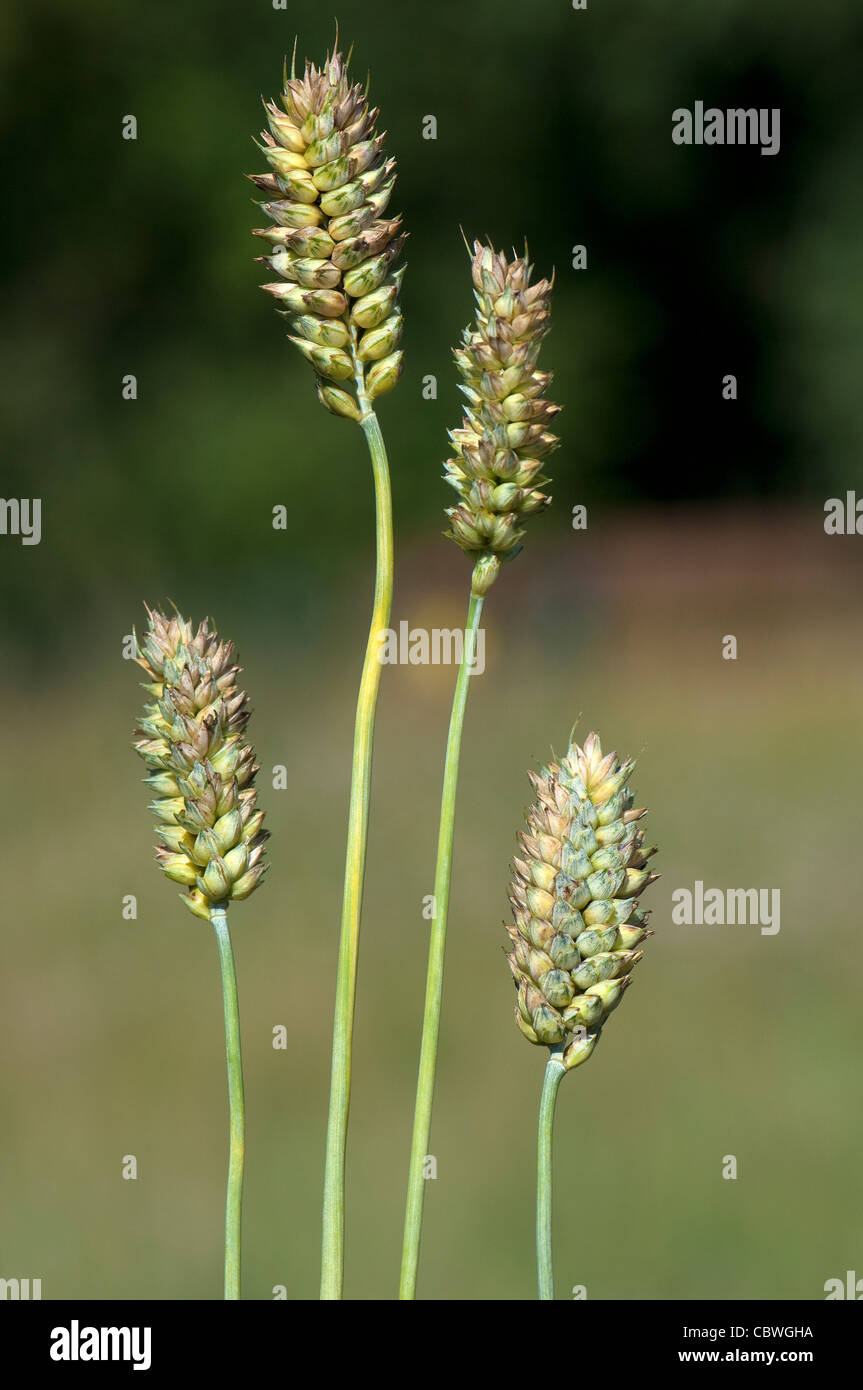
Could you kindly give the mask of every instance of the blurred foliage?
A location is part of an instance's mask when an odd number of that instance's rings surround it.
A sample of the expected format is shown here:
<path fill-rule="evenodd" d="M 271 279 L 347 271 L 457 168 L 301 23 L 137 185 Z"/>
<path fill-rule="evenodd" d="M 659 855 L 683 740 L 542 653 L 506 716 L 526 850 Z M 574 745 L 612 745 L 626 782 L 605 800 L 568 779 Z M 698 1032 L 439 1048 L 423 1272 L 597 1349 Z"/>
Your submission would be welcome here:
<path fill-rule="evenodd" d="M 338 9 L 343 41 L 355 43 L 354 71 L 367 72 L 400 170 L 397 204 L 410 235 L 405 293 L 407 377 L 383 406 L 400 538 L 436 533 L 448 495 L 439 470 L 459 404 L 449 352 L 472 308 L 460 227 L 506 245 L 527 239 L 540 272 L 556 265 L 555 330 L 543 354 L 566 412 L 554 472 L 559 506 L 544 524 L 562 535 L 573 502 L 842 490 L 863 446 L 856 388 L 863 364 L 859 63 L 863 18 L 857 0 L 780 0 L 598 5 L 577 13 L 563 0 L 527 6 L 502 0 L 447 7 L 346 0 Z M 4 639 L 29 645 L 54 638 L 57 590 L 99 615 L 108 596 L 163 595 L 194 571 L 208 595 L 253 566 L 258 591 L 304 616 L 311 590 L 349 568 L 367 543 L 370 482 L 360 434 L 319 409 L 308 370 L 284 342 L 284 326 L 259 290 L 250 227 L 260 220 L 241 175 L 257 166 L 258 93 L 275 93 L 296 30 L 301 53 L 320 58 L 333 38 L 333 20 L 306 7 L 191 0 L 142 6 L 126 0 L 37 1 L 7 10 L 2 21 L 4 185 L 12 194 L 0 242 L 6 290 L 0 353 L 4 421 L 2 495 L 43 497 L 44 544 L 36 551 L 5 545 Z M 672 109 L 695 102 L 781 107 L 782 148 L 774 158 L 750 148 L 680 148 L 670 141 Z M 271 507 L 287 503 L 299 523 L 289 536 L 271 531 Z M 738 374 L 740 400 L 723 404 L 719 384 L 725 371 Z M 588 246 L 588 271 L 570 270 L 573 244 Z M 138 376 L 138 401 L 121 400 L 121 376 Z M 138 141 L 120 138 L 124 114 L 138 117 Z M 421 139 L 422 116 L 437 116 L 438 140 Z M 438 400 L 422 400 L 422 378 L 437 376 Z"/>

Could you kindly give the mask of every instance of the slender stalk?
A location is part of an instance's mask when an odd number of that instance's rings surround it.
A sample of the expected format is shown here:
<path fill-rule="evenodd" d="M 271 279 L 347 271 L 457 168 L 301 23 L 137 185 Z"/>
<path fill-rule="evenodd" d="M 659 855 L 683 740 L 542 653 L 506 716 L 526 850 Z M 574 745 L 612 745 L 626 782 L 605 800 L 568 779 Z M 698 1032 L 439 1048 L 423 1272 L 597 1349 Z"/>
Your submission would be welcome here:
<path fill-rule="evenodd" d="M 245 1115 L 237 988 L 233 954 L 226 911 L 224 907 L 212 907 L 210 916 L 217 938 L 220 960 L 224 1011 L 230 1123 L 230 1150 L 226 1206 L 224 1299 L 240 1300 L 241 1225 L 245 1143 Z"/>
<path fill-rule="evenodd" d="M 386 452 L 378 420 L 360 389 L 361 423 L 371 456 L 376 500 L 376 573 L 373 611 L 357 702 L 334 1024 L 330 1098 L 327 1135 L 322 1230 L 321 1299 L 336 1300 L 342 1297 L 344 1266 L 345 1185 L 346 1142 L 350 1102 L 352 1048 L 360 922 L 367 841 L 375 711 L 381 675 L 380 636 L 389 625 L 393 582 L 392 523 L 391 493 Z"/>
<path fill-rule="evenodd" d="M 429 1144 L 439 1033 L 444 960 L 451 880 L 456 795 L 461 744 L 471 665 L 475 659 L 477 634 L 484 601 L 472 588 L 468 612 L 463 653 L 455 688 L 446 749 L 434 890 L 434 913 L 431 928 L 423 1027 L 408 1182 L 399 1297 L 405 1301 L 415 1297 L 425 1186 L 423 1167 Z"/>
<path fill-rule="evenodd" d="M 566 1069 L 560 1059 L 560 1053 L 552 1051 L 546 1067 L 542 1089 L 538 1123 L 537 1168 L 536 1242 L 537 1252 L 538 1294 L 539 1300 L 554 1300 L 552 1253 L 552 1151 L 553 1127 L 556 1099 L 559 1086 Z"/>

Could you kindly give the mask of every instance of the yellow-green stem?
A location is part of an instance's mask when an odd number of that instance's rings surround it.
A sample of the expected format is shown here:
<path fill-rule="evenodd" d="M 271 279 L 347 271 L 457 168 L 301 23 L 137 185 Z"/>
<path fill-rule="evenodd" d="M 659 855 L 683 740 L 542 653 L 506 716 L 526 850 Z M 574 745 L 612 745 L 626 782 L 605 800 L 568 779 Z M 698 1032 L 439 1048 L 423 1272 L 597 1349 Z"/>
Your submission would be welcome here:
<path fill-rule="evenodd" d="M 226 1300 L 240 1300 L 241 1227 L 245 1142 L 245 1115 L 237 987 L 233 955 L 226 910 L 222 907 L 213 907 L 210 915 L 217 939 L 220 961 L 224 1014 L 229 1105 L 230 1141 L 226 1206 L 224 1296 Z"/>
<path fill-rule="evenodd" d="M 415 1298 L 425 1187 L 423 1169 L 429 1143 L 439 1034 L 444 961 L 451 879 L 456 797 L 461 743 L 471 668 L 476 656 L 476 639 L 484 598 L 471 589 L 463 653 L 455 689 L 446 750 L 434 890 L 434 910 L 431 928 L 423 1027 L 409 1172 L 399 1295 L 403 1301 Z"/>
<path fill-rule="evenodd" d="M 322 1240 L 321 1299 L 334 1300 L 342 1298 L 344 1267 L 345 1187 L 346 1142 L 350 1102 L 352 1049 L 360 923 L 368 826 L 375 712 L 381 673 L 381 637 L 389 623 L 392 597 L 393 575 L 391 494 L 386 452 L 377 417 L 360 394 L 361 422 L 371 457 L 375 488 L 377 557 L 374 605 L 359 691 L 356 714 L 335 1011 L 323 1205 Z"/>
<path fill-rule="evenodd" d="M 552 1050 L 547 1064 L 542 1089 L 538 1125 L 537 1165 L 536 1239 L 537 1255 L 538 1295 L 539 1300 L 554 1300 L 552 1253 L 552 1151 L 554 1112 L 558 1088 L 566 1070 L 561 1060 L 561 1052 Z"/>

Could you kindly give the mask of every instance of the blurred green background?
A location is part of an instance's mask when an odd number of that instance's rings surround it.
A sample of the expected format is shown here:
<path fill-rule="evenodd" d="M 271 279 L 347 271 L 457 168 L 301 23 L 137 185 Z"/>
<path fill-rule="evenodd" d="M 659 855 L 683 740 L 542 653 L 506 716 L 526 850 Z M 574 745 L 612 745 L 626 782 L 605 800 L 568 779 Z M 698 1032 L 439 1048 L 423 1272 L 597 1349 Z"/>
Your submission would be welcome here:
<path fill-rule="evenodd" d="M 640 761 L 635 783 L 660 849 L 650 949 L 595 1058 L 561 1089 L 556 1140 L 558 1296 L 586 1283 L 590 1298 L 822 1298 L 825 1280 L 863 1269 L 863 1227 L 855 1198 L 860 1149 L 857 864 L 861 670 L 860 538 L 824 535 L 823 502 L 860 484 L 863 299 L 859 6 L 847 0 L 667 4 L 423 4 L 344 0 L 338 14 L 399 160 L 398 203 L 409 231 L 404 380 L 380 408 L 392 465 L 397 543 L 395 622 L 442 628 L 462 622 L 469 566 L 443 539 L 445 431 L 459 416 L 450 350 L 472 307 L 460 230 L 529 248 L 541 274 L 556 266 L 553 332 L 543 352 L 563 414 L 550 512 L 531 524 L 525 553 L 503 573 L 486 606 L 487 672 L 473 681 L 462 767 L 445 1003 L 420 1286 L 423 1298 L 532 1298 L 533 1148 L 543 1057 L 517 1034 L 502 946 L 509 860 L 530 790 L 523 772 L 565 744 L 573 720 Z M 44 1297 L 218 1298 L 227 1135 L 217 950 L 153 866 L 141 768 L 128 746 L 141 695 L 121 645 L 148 600 L 212 615 L 241 648 L 272 843 L 267 886 L 234 914 L 247 1083 L 246 1297 L 315 1297 L 332 1008 L 354 702 L 372 590 L 372 488 L 361 433 L 327 415 L 258 283 L 248 171 L 257 169 L 258 95 L 276 92 L 286 50 L 320 58 L 333 38 L 331 18 L 294 5 L 56 3 L 7 8 L 0 21 L 5 185 L 12 195 L 2 237 L 2 496 L 43 498 L 42 544 L 0 536 L 0 680 L 5 718 L 1 839 L 6 867 L 0 984 L 0 1277 L 42 1278 Z M 421 901 L 430 892 L 451 669 L 389 667 L 382 685 L 360 974 L 349 1170 L 347 1296 L 391 1298 L 396 1285 L 428 932 Z M 670 141 L 671 110 L 696 102 L 782 108 L 782 151 L 680 148 Z M 709 886 L 780 888 L 782 928 L 673 926 L 670 893 L 699 879 Z M 720 400 L 724 373 L 738 374 L 739 400 Z M 138 400 L 121 400 L 123 374 L 138 376 Z M 588 270 L 569 268 L 575 243 L 588 246 Z M 275 504 L 291 512 L 288 532 L 271 529 Z M 569 526 L 577 503 L 588 506 L 588 532 Z M 137 895 L 138 920 L 122 920 L 122 896 Z M 420 138 L 424 115 L 438 117 L 438 140 Z M 738 637 L 738 661 L 720 658 L 727 633 Z M 128 113 L 138 117 L 137 142 L 120 138 Z M 120 1177 L 128 1153 L 138 1157 L 138 1181 Z M 271 788 L 277 764 L 288 767 L 288 791 Z M 736 1182 L 720 1177 L 726 1154 L 740 1164 Z M 438 377 L 438 400 L 421 398 L 426 375 Z M 270 1045 L 276 1024 L 289 1031 L 285 1053 Z"/>

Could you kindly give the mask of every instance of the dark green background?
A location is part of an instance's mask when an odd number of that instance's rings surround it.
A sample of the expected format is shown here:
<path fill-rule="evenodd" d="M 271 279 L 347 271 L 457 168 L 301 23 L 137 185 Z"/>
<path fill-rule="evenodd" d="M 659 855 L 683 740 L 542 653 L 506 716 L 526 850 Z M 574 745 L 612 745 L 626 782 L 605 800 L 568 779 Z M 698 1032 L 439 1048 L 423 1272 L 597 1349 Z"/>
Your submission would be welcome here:
<path fill-rule="evenodd" d="M 392 466 L 396 527 L 396 620 L 433 628 L 461 622 L 469 568 L 443 531 L 445 431 L 459 420 L 450 350 L 472 309 L 461 227 L 505 247 L 527 241 L 540 274 L 556 266 L 553 324 L 543 357 L 563 406 L 550 513 L 531 522 L 525 553 L 502 576 L 487 605 L 488 671 L 473 686 L 463 762 L 440 1070 L 420 1293 L 428 1298 L 532 1297 L 532 1149 L 542 1058 L 517 1035 L 501 945 L 508 859 L 529 791 L 523 770 L 564 744 L 573 720 L 641 760 L 635 783 L 649 807 L 663 878 L 651 891 L 656 937 L 595 1058 L 561 1090 L 557 1143 L 557 1292 L 586 1282 L 590 1297 L 822 1297 L 825 1280 L 863 1267 L 856 1193 L 859 1141 L 858 877 L 861 539 L 823 535 L 824 500 L 860 487 L 863 287 L 859 6 L 849 0 L 657 3 L 385 5 L 369 0 L 338 7 L 358 77 L 367 71 L 400 172 L 395 203 L 409 230 L 404 380 L 380 408 Z M 86 2 L 8 7 L 0 25 L 4 148 L 1 495 L 43 498 L 42 544 L 0 536 L 3 710 L 0 1277 L 42 1277 L 44 1297 L 219 1297 L 226 1114 L 215 946 L 152 866 L 140 766 L 127 748 L 140 694 L 120 646 L 148 600 L 212 615 L 242 650 L 272 841 L 267 885 L 234 913 L 249 1112 L 246 1296 L 314 1297 L 335 959 L 354 698 L 372 589 L 371 475 L 359 430 L 326 414 L 258 283 L 251 185 L 261 94 L 274 95 L 296 31 L 301 54 L 322 58 L 334 23 L 311 6 Z M 347 1294 L 385 1298 L 394 1294 L 417 1050 L 441 766 L 452 671 L 388 667 L 383 681 L 360 979 L 349 1199 Z M 675 147 L 670 112 L 696 102 L 782 108 L 782 150 Z M 673 927 L 670 892 L 700 878 L 710 886 L 781 888 L 783 929 Z M 739 400 L 720 400 L 724 373 L 738 375 Z M 573 244 L 587 244 L 588 271 L 570 269 Z M 588 506 L 588 532 L 571 531 L 574 504 Z M 289 507 L 289 531 L 271 529 L 273 505 Z M 123 374 L 138 376 L 138 401 L 121 400 Z M 739 639 L 737 663 L 720 659 L 725 633 Z M 137 1183 L 119 1177 L 125 1153 L 139 1160 Z M 721 1180 L 723 1155 L 738 1156 L 738 1181 Z M 126 893 L 138 895 L 138 922 L 120 917 Z M 138 117 L 137 142 L 120 138 L 125 114 Z M 286 1054 L 269 1045 L 278 1023 L 289 1029 Z M 274 765 L 288 767 L 289 790 L 272 790 Z M 438 117 L 438 140 L 420 138 L 424 115 Z M 438 400 L 420 395 L 427 373 L 438 377 Z"/>

